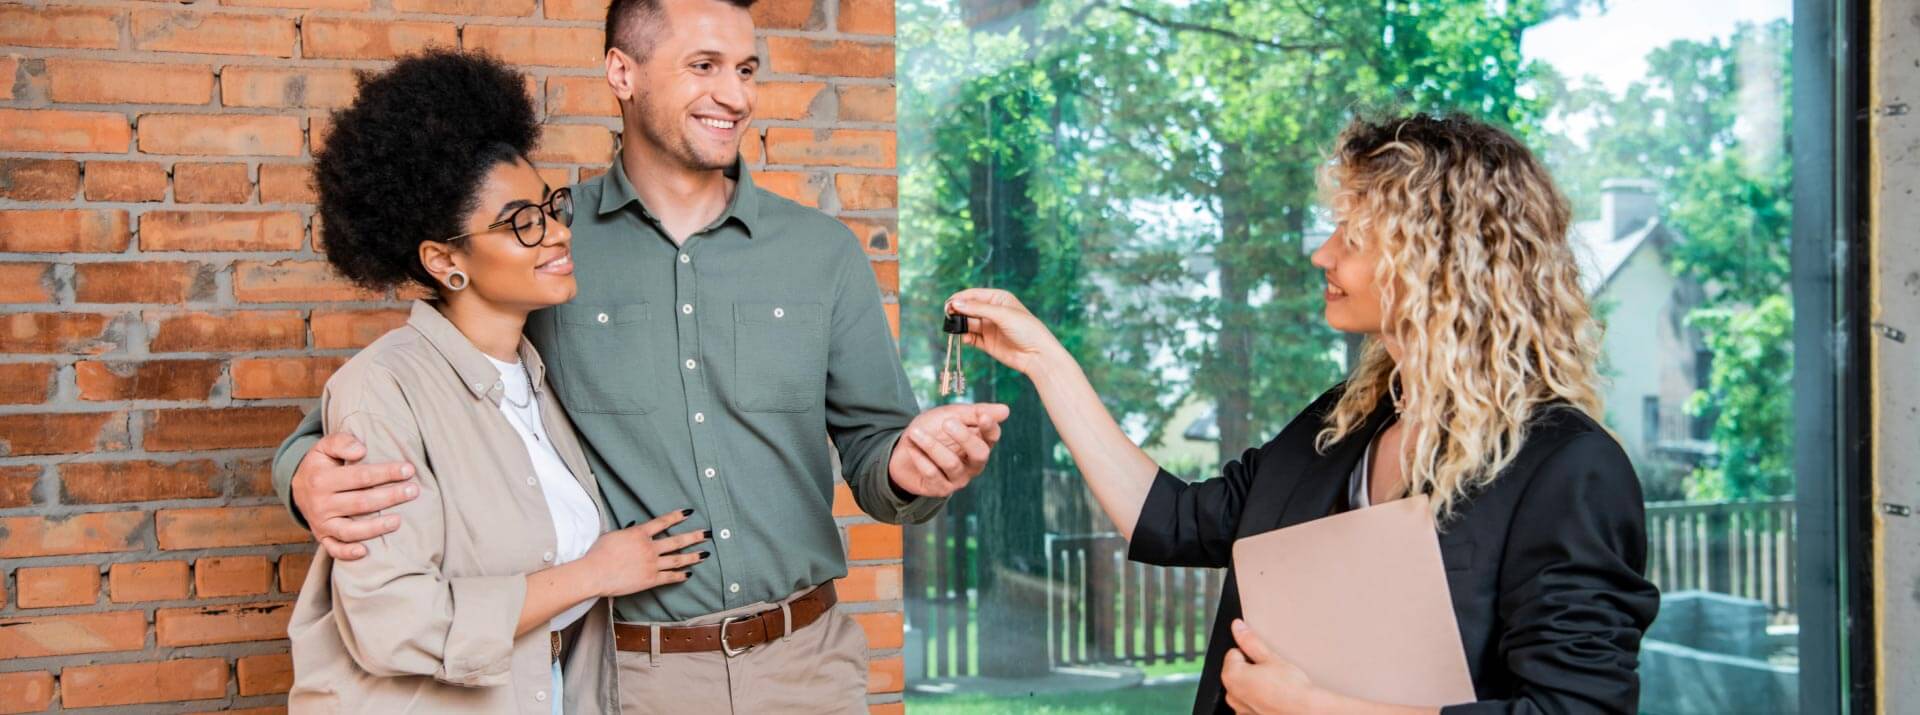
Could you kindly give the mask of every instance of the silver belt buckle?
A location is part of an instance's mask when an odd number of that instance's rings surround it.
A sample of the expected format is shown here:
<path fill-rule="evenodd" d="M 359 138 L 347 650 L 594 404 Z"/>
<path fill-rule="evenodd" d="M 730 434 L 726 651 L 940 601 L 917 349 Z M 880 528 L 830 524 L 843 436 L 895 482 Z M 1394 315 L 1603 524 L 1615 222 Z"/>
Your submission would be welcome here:
<path fill-rule="evenodd" d="M 731 616 L 726 618 L 721 622 L 720 643 L 723 654 L 729 658 L 735 657 L 751 651 L 754 646 L 734 649 L 728 641 L 729 626 L 737 622 L 746 620 L 755 616 Z"/>

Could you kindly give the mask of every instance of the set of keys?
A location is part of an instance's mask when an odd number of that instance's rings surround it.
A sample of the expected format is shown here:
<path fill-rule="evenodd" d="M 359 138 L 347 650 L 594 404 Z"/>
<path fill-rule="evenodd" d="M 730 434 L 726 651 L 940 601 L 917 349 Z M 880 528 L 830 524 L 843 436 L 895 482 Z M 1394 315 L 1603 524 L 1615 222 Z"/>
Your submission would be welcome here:
<path fill-rule="evenodd" d="M 947 345 L 940 378 L 940 395 L 943 397 L 962 394 L 966 391 L 966 382 L 961 366 L 962 352 L 956 349 L 956 339 L 968 332 L 967 315 L 951 314 L 946 315 L 942 330 L 947 334 Z"/>

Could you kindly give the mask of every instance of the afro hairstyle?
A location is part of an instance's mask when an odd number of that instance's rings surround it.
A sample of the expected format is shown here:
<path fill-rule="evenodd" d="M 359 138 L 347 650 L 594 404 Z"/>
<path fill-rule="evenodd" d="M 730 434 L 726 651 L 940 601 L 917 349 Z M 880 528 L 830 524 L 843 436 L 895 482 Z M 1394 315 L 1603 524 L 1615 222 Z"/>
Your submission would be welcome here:
<path fill-rule="evenodd" d="M 464 217 L 476 208 L 478 190 L 493 167 L 525 158 L 538 140 L 539 124 L 522 75 L 493 57 L 481 53 L 436 49 L 405 57 L 386 71 L 360 74 L 358 95 L 350 106 L 332 114 L 332 130 L 314 163 L 326 258 L 341 275 L 361 286 L 380 291 L 412 280 L 433 289 L 439 286 L 418 259 L 418 244 L 464 233 Z"/>

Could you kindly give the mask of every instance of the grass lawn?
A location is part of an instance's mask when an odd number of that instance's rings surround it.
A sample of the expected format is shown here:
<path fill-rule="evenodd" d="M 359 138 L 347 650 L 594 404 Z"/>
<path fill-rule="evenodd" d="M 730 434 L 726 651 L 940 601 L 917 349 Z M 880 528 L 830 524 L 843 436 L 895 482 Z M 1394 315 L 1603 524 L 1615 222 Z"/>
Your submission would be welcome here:
<path fill-rule="evenodd" d="M 1190 711 L 1197 686 L 1190 682 L 1175 685 L 1147 686 L 1100 692 L 1066 693 L 1027 696 L 941 695 L 909 693 L 906 698 L 906 710 L 911 715 L 1119 715 L 1181 713 Z"/>

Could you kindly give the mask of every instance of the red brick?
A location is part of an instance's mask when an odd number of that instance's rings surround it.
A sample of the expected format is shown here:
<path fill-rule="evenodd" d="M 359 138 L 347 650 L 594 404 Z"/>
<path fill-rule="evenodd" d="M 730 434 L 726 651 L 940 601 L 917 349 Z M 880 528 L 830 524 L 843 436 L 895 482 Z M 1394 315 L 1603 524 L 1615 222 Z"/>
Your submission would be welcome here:
<path fill-rule="evenodd" d="M 237 460 L 229 464 L 227 474 L 231 496 L 238 497 L 256 497 L 277 496 L 272 482 L 270 459 L 256 459 L 254 460 Z"/>
<path fill-rule="evenodd" d="M 898 245 L 894 238 L 896 230 L 894 221 L 885 219 L 869 219 L 843 218 L 841 222 L 849 227 L 870 257 L 897 256 Z"/>
<path fill-rule="evenodd" d="M 178 647 L 282 639 L 287 637 L 286 629 L 292 612 L 292 602 L 264 602 L 221 606 L 186 608 L 163 608 L 156 611 L 154 628 L 157 646 Z"/>
<path fill-rule="evenodd" d="M 301 420 L 304 412 L 298 407 L 228 407 L 222 408 L 159 410 L 147 413 L 144 446 L 147 450 L 164 452 L 221 449 L 264 448 L 275 447 Z"/>
<path fill-rule="evenodd" d="M 609 0 L 545 0 L 542 4 L 544 17 L 556 19 L 604 21 Z"/>
<path fill-rule="evenodd" d="M 753 181 L 756 186 L 809 207 L 819 207 L 820 197 L 826 183 L 824 175 L 798 172 L 760 171 L 753 173 Z"/>
<path fill-rule="evenodd" d="M 305 346 L 305 323 L 298 311 L 243 311 L 220 313 L 147 314 L 146 319 L 149 325 L 149 350 L 156 352 L 234 352 L 299 349 Z"/>
<path fill-rule="evenodd" d="M 355 310 L 315 309 L 312 318 L 312 327 L 315 349 L 322 350 L 363 348 L 386 333 L 405 324 L 409 313 L 404 310 Z"/>
<path fill-rule="evenodd" d="M 98 504 L 210 498 L 219 496 L 218 469 L 211 460 L 190 460 L 174 463 L 148 461 L 67 463 L 59 466 L 62 502 L 72 504 Z"/>
<path fill-rule="evenodd" d="M 896 176 L 856 174 L 837 174 L 835 178 L 836 193 L 841 209 L 853 211 L 893 209 L 897 207 L 897 180 Z"/>
<path fill-rule="evenodd" d="M 410 13 L 523 17 L 530 16 L 534 11 L 536 4 L 534 0 L 394 0 L 393 4 L 396 11 Z"/>
<path fill-rule="evenodd" d="M 17 713 L 40 712 L 50 707 L 54 691 L 54 679 L 51 673 L 42 671 L 0 673 L 0 713 Z"/>
<path fill-rule="evenodd" d="M 838 582 L 837 590 L 841 598 L 848 602 L 883 601 L 897 600 L 903 598 L 903 584 L 902 567 L 898 565 L 874 565 L 870 566 L 851 566 L 847 576 Z"/>
<path fill-rule="evenodd" d="M 73 253 L 122 252 L 131 242 L 128 213 L 123 210 L 54 209 L 50 210 L 28 210 L 0 211 L 0 252 Z"/>
<path fill-rule="evenodd" d="M 769 70 L 786 74 L 881 78 L 892 76 L 895 70 L 894 47 L 890 44 L 838 40 L 834 41 L 792 37 L 765 37 L 768 52 Z"/>
<path fill-rule="evenodd" d="M 75 654 L 141 650 L 146 644 L 146 619 L 140 611 L 115 611 L 113 612 L 0 618 L 0 658 L 30 658 Z M 81 706 L 72 700 L 69 690 L 69 699 L 64 703 L 70 707 Z"/>
<path fill-rule="evenodd" d="M 137 50 L 214 54 L 292 57 L 295 42 L 295 23 L 292 17 L 214 13 L 190 10 L 134 10 L 131 19 L 133 46 Z"/>
<path fill-rule="evenodd" d="M 870 264 L 876 276 L 876 280 L 880 286 L 884 294 L 897 294 L 899 286 L 899 262 L 895 260 L 871 260 Z"/>
<path fill-rule="evenodd" d="M 109 8 L 51 7 L 35 7 L 18 4 L 0 5 L 0 46 L 9 45 L 88 49 L 109 49 L 119 47 L 119 28 L 121 11 Z"/>
<path fill-rule="evenodd" d="M 455 28 L 452 23 L 307 17 L 301 26 L 303 56 L 310 58 L 349 59 L 392 59 L 402 54 L 419 51 L 432 44 L 450 48 L 458 46 Z"/>
<path fill-rule="evenodd" d="M 36 503 L 34 492 L 42 467 L 30 464 L 0 467 L 0 508 L 14 508 L 30 506 Z M 5 602 L 4 594 L 0 592 L 0 608 Z"/>
<path fill-rule="evenodd" d="M 299 213 L 284 211 L 153 211 L 142 216 L 140 228 L 140 247 L 144 251 L 297 251 L 303 243 L 305 225 Z"/>
<path fill-rule="evenodd" d="M 905 715 L 905 705 L 903 701 L 896 701 L 887 703 L 871 704 L 868 707 L 868 715 Z"/>
<path fill-rule="evenodd" d="M 80 565 L 22 568 L 16 572 L 18 605 L 23 608 L 42 608 L 87 605 L 97 602 L 101 578 L 99 567 L 91 564 Z"/>
<path fill-rule="evenodd" d="M 893 36 L 896 32 L 895 21 L 895 0 L 839 0 L 838 16 L 839 30 L 844 33 Z"/>
<path fill-rule="evenodd" d="M 280 592 L 290 594 L 297 593 L 301 588 L 314 560 L 314 554 L 310 552 L 291 553 L 281 556 L 277 564 L 278 588 Z"/>
<path fill-rule="evenodd" d="M 760 131 L 750 131 L 747 135 L 743 137 L 740 148 L 740 159 L 749 167 L 758 167 L 764 164 L 764 137 Z"/>
<path fill-rule="evenodd" d="M 85 164 L 84 179 L 85 195 L 88 200 L 100 201 L 147 202 L 164 200 L 168 184 L 168 173 L 161 164 L 145 162 L 90 161 Z"/>
<path fill-rule="evenodd" d="M 812 129 L 776 127 L 766 130 L 767 159 L 770 164 L 830 165 L 845 167 L 876 168 L 892 168 L 895 162 L 896 138 L 892 131 L 856 130 L 817 131 Z"/>
<path fill-rule="evenodd" d="M 175 201 L 181 203 L 219 203 L 230 204 L 245 203 L 252 195 L 253 185 L 246 165 L 238 163 L 204 163 L 182 162 L 174 165 L 174 185 Z"/>
<path fill-rule="evenodd" d="M 0 363 L 0 404 L 36 404 L 45 402 L 51 393 L 56 366 L 49 363 Z"/>
<path fill-rule="evenodd" d="M 178 600 L 187 598 L 189 594 L 189 567 L 186 561 L 160 561 L 156 562 L 125 563 L 115 564 L 109 568 L 108 583 L 109 599 L 115 603 Z"/>
<path fill-rule="evenodd" d="M 262 595 L 268 593 L 273 581 L 273 564 L 263 556 L 202 557 L 194 565 L 195 594 L 199 599 L 249 595 Z"/>
<path fill-rule="evenodd" d="M 235 360 L 232 365 L 233 398 L 242 399 L 303 398 L 318 397 L 327 380 L 345 361 L 345 357 L 291 357 Z"/>
<path fill-rule="evenodd" d="M 316 154 L 324 149 L 325 141 L 331 130 L 331 118 L 321 114 L 315 114 L 309 118 L 309 154 Z"/>
<path fill-rule="evenodd" d="M 752 13 L 756 29 L 825 29 L 824 16 L 814 0 L 761 0 L 752 7 Z"/>
<path fill-rule="evenodd" d="M 159 400 L 207 400 L 222 376 L 222 364 L 215 360 L 152 360 L 139 362 L 118 361 L 114 362 L 80 361 L 75 364 L 75 377 L 80 399 L 92 401 Z"/>
<path fill-rule="evenodd" d="M 159 303 L 168 304 L 208 300 L 213 297 L 215 286 L 214 273 L 208 265 L 196 262 L 129 261 L 74 264 L 74 299 L 80 303 Z"/>
<path fill-rule="evenodd" d="M 379 301 L 385 295 L 360 288 L 341 276 L 325 261 L 284 260 L 271 262 L 239 261 L 233 265 L 233 289 L 236 300 L 245 303 L 331 301 Z"/>
<path fill-rule="evenodd" d="M 547 124 L 542 127 L 542 137 L 532 156 L 534 161 L 577 164 L 601 164 L 610 162 L 613 157 L 615 144 L 611 131 L 604 127 L 593 125 L 577 125 Z"/>
<path fill-rule="evenodd" d="M 305 138 L 298 119 L 290 116 L 257 115 L 165 114 L 144 114 L 139 117 L 139 152 L 152 154 L 297 156 L 301 153 Z"/>
<path fill-rule="evenodd" d="M 126 151 L 132 135 L 132 128 L 125 116 L 117 112 L 104 112 L 16 109 L 0 109 L 0 151 L 77 152 L 95 152 L 116 153 Z"/>
<path fill-rule="evenodd" d="M 598 116 L 619 117 L 619 105 L 605 79 L 601 77 L 550 76 L 547 80 L 546 93 L 546 107 L 549 114 L 567 116 Z"/>
<path fill-rule="evenodd" d="M 353 70 L 342 68 L 309 68 L 228 66 L 221 73 L 221 100 L 223 105 L 233 107 L 268 107 L 335 108 L 349 105 L 357 92 L 357 81 Z"/>
<path fill-rule="evenodd" d="M 844 85 L 837 88 L 838 117 L 841 121 L 890 123 L 896 120 L 896 95 L 894 87 L 870 85 Z"/>
<path fill-rule="evenodd" d="M 266 506 L 180 509 L 163 509 L 156 514 L 156 527 L 160 549 L 165 550 L 183 550 L 278 544 L 306 543 L 310 538 L 307 532 L 296 523 L 282 506 L 276 504 Z M 283 435 L 291 430 L 292 424 L 280 430 Z"/>
<path fill-rule="evenodd" d="M 55 298 L 51 283 L 51 265 L 46 263 L 0 263 L 0 304 L 18 304 L 51 303 Z"/>
<path fill-rule="evenodd" d="M 0 517 L 0 532 L 8 537 L 0 540 L 0 558 L 14 558 L 128 551 L 144 548 L 145 514 L 140 512 L 113 512 L 81 514 L 59 517 L 24 516 L 20 517 Z"/>
<path fill-rule="evenodd" d="M 15 79 L 19 66 L 19 57 L 12 55 L 0 55 L 0 100 L 11 100 L 15 98 L 14 77 Z"/>
<path fill-rule="evenodd" d="M 95 451 L 126 449 L 127 442 L 125 413 L 69 413 L 0 415 L 0 456 L 20 456 L 87 453 Z"/>
<path fill-rule="evenodd" d="M 0 158 L 0 198 L 24 201 L 41 201 L 70 200 L 77 194 L 80 183 L 79 163 L 74 161 L 15 158 Z"/>
<path fill-rule="evenodd" d="M 847 559 L 854 560 L 896 559 L 901 557 L 903 550 L 903 541 L 902 530 L 898 525 L 884 524 L 856 524 L 845 527 L 848 542 L 847 551 Z"/>
<path fill-rule="evenodd" d="M 311 205 L 317 203 L 317 190 L 313 184 L 311 166 L 304 164 L 262 164 L 259 169 L 260 203 L 265 204 L 290 203 Z"/>
<path fill-rule="evenodd" d="M 869 679 L 867 691 L 871 694 L 900 692 L 904 691 L 904 661 L 900 656 L 869 659 Z"/>
<path fill-rule="evenodd" d="M 371 8 L 371 0 L 219 0 L 220 4 L 225 6 L 336 10 L 347 11 L 364 11 Z"/>
<path fill-rule="evenodd" d="M 196 713 L 192 715 L 288 715 L 288 708 L 283 705 L 278 706 L 264 706 L 260 707 L 228 709 Z"/>
<path fill-rule="evenodd" d="M 201 658 L 157 662 L 78 666 L 69 666 L 61 672 L 62 705 L 68 708 L 119 706 L 148 703 L 169 703 L 177 701 L 206 700 L 226 697 L 230 676 L 225 658 Z"/>
<path fill-rule="evenodd" d="M 211 102 L 214 77 L 213 68 L 208 65 L 135 63 L 64 58 L 53 58 L 46 61 L 51 99 L 56 102 L 88 104 L 174 104 L 199 105 Z"/>
<path fill-rule="evenodd" d="M 98 354 L 117 348 L 117 338 L 109 329 L 112 325 L 111 319 L 104 315 L 72 313 L 17 313 L 10 315 L 0 315 L 0 353 L 85 354 Z"/>
<path fill-rule="evenodd" d="M 604 33 L 599 28 L 564 28 L 480 25 L 470 24 L 463 27 L 462 38 L 465 48 L 486 50 L 510 64 L 569 67 L 598 67 L 604 62 Z"/>
<path fill-rule="evenodd" d="M 754 118 L 774 120 L 801 120 L 810 116 L 812 106 L 825 87 L 823 82 L 767 82 L 759 84 L 754 109 Z"/>
<path fill-rule="evenodd" d="M 290 690 L 293 680 L 293 669 L 289 654 L 265 654 L 240 657 L 236 663 L 239 694 L 243 696 L 284 693 Z"/>
<path fill-rule="evenodd" d="M 851 614 L 853 618 L 865 632 L 868 648 L 873 649 L 893 649 L 902 647 L 904 621 L 902 613 L 898 611 L 884 611 Z"/>

